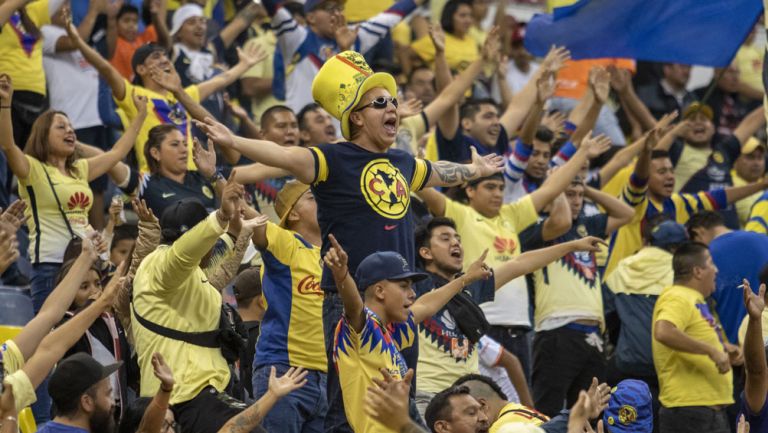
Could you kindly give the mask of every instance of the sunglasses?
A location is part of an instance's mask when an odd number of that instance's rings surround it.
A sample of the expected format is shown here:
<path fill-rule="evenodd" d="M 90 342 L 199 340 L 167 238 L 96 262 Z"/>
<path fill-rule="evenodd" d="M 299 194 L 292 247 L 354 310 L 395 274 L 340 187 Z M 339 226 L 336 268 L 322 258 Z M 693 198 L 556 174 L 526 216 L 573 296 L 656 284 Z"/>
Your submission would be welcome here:
<path fill-rule="evenodd" d="M 395 108 L 398 108 L 398 102 L 397 98 L 391 97 L 379 96 L 369 103 L 359 107 L 353 111 L 361 111 L 367 108 L 371 107 L 375 109 L 379 110 L 387 108 L 388 103 L 391 102 Z"/>

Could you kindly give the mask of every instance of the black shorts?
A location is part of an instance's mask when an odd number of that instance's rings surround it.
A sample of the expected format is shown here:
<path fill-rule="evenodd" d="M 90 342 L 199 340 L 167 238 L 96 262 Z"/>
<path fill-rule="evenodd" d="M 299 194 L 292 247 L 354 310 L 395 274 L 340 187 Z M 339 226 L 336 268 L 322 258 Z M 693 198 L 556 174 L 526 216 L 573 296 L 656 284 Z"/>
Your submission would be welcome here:
<path fill-rule="evenodd" d="M 180 426 L 182 432 L 208 433 L 217 433 L 227 421 L 241 412 L 246 408 L 245 404 L 209 386 L 203 389 L 196 397 L 189 401 L 173 405 L 172 409 L 176 421 Z M 258 427 L 253 432 L 263 432 L 262 428 Z"/>

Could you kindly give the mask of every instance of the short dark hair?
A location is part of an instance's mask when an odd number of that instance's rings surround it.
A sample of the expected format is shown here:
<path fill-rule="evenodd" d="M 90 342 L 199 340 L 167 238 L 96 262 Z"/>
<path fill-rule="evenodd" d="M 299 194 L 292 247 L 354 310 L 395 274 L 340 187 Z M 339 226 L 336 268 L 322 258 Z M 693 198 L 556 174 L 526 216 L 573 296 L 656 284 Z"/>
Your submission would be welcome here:
<path fill-rule="evenodd" d="M 669 152 L 665 150 L 653 150 L 651 153 L 651 158 L 652 160 L 657 159 L 667 158 L 671 158 Z"/>
<path fill-rule="evenodd" d="M 130 4 L 124 4 L 119 10 L 117 14 L 116 19 L 119 20 L 123 15 L 130 14 L 134 14 L 138 16 L 136 17 L 140 17 L 140 12 L 138 8 Z"/>
<path fill-rule="evenodd" d="M 435 432 L 434 426 L 437 421 L 446 420 L 450 420 L 452 412 L 452 407 L 449 399 L 454 396 L 467 395 L 471 395 L 468 387 L 464 386 L 452 386 L 442 391 L 441 391 L 434 396 L 429 403 L 426 409 L 424 418 L 427 425 L 431 432 Z"/>
<path fill-rule="evenodd" d="M 307 130 L 308 124 L 309 123 L 306 117 L 310 113 L 314 112 L 321 108 L 319 104 L 313 102 L 306 105 L 301 109 L 297 115 L 298 126 L 301 131 Z"/>
<path fill-rule="evenodd" d="M 498 106 L 494 100 L 489 98 L 480 98 L 478 99 L 471 99 L 462 104 L 460 108 L 460 119 L 473 119 L 480 110 L 483 105 L 490 105 L 498 110 Z"/>
<path fill-rule="evenodd" d="M 469 181 L 468 181 L 466 186 L 469 187 L 475 188 L 481 183 L 489 180 L 493 180 L 504 181 L 504 176 L 500 173 L 495 173 L 488 176 L 479 178 Z"/>
<path fill-rule="evenodd" d="M 133 225 L 125 224 L 120 226 L 115 227 L 113 234 L 113 238 L 110 246 L 110 250 L 114 249 L 120 241 L 125 240 L 135 240 L 138 236 L 138 228 Z"/>
<path fill-rule="evenodd" d="M 556 137 L 553 131 L 547 127 L 543 125 L 538 125 L 535 135 L 535 139 L 544 142 L 548 143 L 552 143 Z"/>
<path fill-rule="evenodd" d="M 504 400 L 508 400 L 508 396 L 505 394 L 501 388 L 494 380 L 487 376 L 479 374 L 466 374 L 455 381 L 452 386 L 460 386 L 472 381 L 480 382 L 490 388 L 500 399 Z"/>
<path fill-rule="evenodd" d="M 413 66 L 411 70 L 407 76 L 406 86 L 410 84 L 412 80 L 414 75 L 418 72 L 424 70 L 432 72 L 434 70 L 427 65 L 423 63 L 418 63 L 417 65 Z"/>
<path fill-rule="evenodd" d="M 176 130 L 178 130 L 176 126 L 172 124 L 162 124 L 154 127 L 149 130 L 148 137 L 144 146 L 144 155 L 151 174 L 156 174 L 160 168 L 160 162 L 154 159 L 151 154 L 151 148 L 160 148 L 161 144 L 168 134 Z"/>
<path fill-rule="evenodd" d="M 708 251 L 708 247 L 701 243 L 692 241 L 680 245 L 675 252 L 673 258 L 674 281 L 678 281 L 685 280 L 691 277 L 693 272 L 694 267 L 702 267 L 704 263 L 704 255 Z"/>
<path fill-rule="evenodd" d="M 686 228 L 690 239 L 694 238 L 695 233 L 694 229 L 699 228 L 710 229 L 721 226 L 725 226 L 725 219 L 718 213 L 712 211 L 704 210 L 693 215 L 686 224 Z"/>
<path fill-rule="evenodd" d="M 304 18 L 306 17 L 303 4 L 293 1 L 283 2 L 282 5 L 292 16 L 300 16 Z"/>
<path fill-rule="evenodd" d="M 440 19 L 440 24 L 444 31 L 450 34 L 454 34 L 455 30 L 453 24 L 453 16 L 457 11 L 461 5 L 466 5 L 472 7 L 472 0 L 449 0 L 445 5 L 442 12 Z"/>
<path fill-rule="evenodd" d="M 432 236 L 432 233 L 436 228 L 446 226 L 450 227 L 456 230 L 456 224 L 451 218 L 443 217 L 437 216 L 439 217 L 434 217 L 423 223 L 416 228 L 414 235 L 417 254 L 417 261 L 423 266 L 427 264 L 417 251 L 422 247 L 429 247 L 430 243 L 429 242 Z"/>
<path fill-rule="evenodd" d="M 284 105 L 274 105 L 264 111 L 260 118 L 260 125 L 262 130 L 271 118 L 273 116 L 279 113 L 286 112 L 294 113 L 292 109 Z"/>

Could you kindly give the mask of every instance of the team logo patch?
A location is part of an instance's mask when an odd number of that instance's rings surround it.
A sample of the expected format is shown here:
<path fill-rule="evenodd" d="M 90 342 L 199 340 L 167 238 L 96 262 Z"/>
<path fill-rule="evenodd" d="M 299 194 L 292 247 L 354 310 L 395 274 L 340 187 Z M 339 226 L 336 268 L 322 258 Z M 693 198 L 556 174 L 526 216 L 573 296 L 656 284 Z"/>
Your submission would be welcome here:
<path fill-rule="evenodd" d="M 202 188 L 202 193 L 209 199 L 213 199 L 214 196 L 213 193 L 210 188 L 206 185 L 205 184 Z"/>
<path fill-rule="evenodd" d="M 637 413 L 634 407 L 627 405 L 623 405 L 619 410 L 618 414 L 620 423 L 626 425 L 633 423 L 637 420 Z"/>
<path fill-rule="evenodd" d="M 377 213 L 386 218 L 393 219 L 399 219 L 403 217 L 409 208 L 410 196 L 407 182 L 400 171 L 396 168 L 386 159 L 375 159 L 366 165 L 360 178 L 360 185 L 361 191 L 366 201 Z"/>
<path fill-rule="evenodd" d="M 713 151 L 712 158 L 716 163 L 721 164 L 724 162 L 724 158 L 723 154 L 718 151 L 714 152 Z"/>
<path fill-rule="evenodd" d="M 71 195 L 67 203 L 68 208 L 71 210 L 78 208 L 82 209 L 86 209 L 90 204 L 90 199 L 85 193 L 81 192 L 76 192 L 75 194 Z"/>
<path fill-rule="evenodd" d="M 496 236 L 494 242 L 494 247 L 498 253 L 505 253 L 514 254 L 516 250 L 517 245 L 514 239 L 510 238 L 505 238 Z"/>

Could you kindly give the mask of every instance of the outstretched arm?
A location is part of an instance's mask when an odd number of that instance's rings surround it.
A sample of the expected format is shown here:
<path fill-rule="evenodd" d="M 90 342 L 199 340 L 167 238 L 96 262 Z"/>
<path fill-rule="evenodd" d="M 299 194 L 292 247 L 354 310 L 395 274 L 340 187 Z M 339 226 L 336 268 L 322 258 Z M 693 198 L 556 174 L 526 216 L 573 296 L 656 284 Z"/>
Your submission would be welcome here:
<path fill-rule="evenodd" d="M 768 179 L 765 178 L 760 181 L 742 186 L 738 187 L 725 188 L 726 198 L 727 202 L 730 204 L 748 197 L 758 192 L 765 190 L 768 186 Z"/>
<path fill-rule="evenodd" d="M 197 101 L 190 96 L 182 86 L 180 77 L 174 68 L 168 72 L 164 71 L 155 66 L 150 72 L 152 80 L 168 91 L 171 92 L 178 102 L 182 104 L 192 118 L 199 121 L 211 116 L 206 109 Z M 203 95 L 198 86 L 198 95 L 201 100 L 204 99 Z"/>
<path fill-rule="evenodd" d="M 331 247 L 324 257 L 324 261 L 331 271 L 344 307 L 344 315 L 356 333 L 361 332 L 365 324 L 365 319 L 364 304 L 356 284 L 349 271 L 347 254 L 337 241 L 333 235 L 329 233 L 329 239 L 331 243 Z"/>
<path fill-rule="evenodd" d="M 480 157 L 474 147 L 470 147 L 472 162 L 469 164 L 462 164 L 445 161 L 439 161 L 432 163 L 432 172 L 424 188 L 438 186 L 456 186 L 475 179 L 486 177 L 499 172 L 503 171 L 503 157 L 493 154 Z"/>
<path fill-rule="evenodd" d="M 262 50 L 259 45 L 254 44 L 247 46 L 245 50 L 238 47 L 237 52 L 239 60 L 235 66 L 228 70 L 198 85 L 200 97 L 202 101 L 212 94 L 230 85 L 240 78 L 244 73 L 267 57 L 268 53 Z"/>
<path fill-rule="evenodd" d="M 476 261 L 472 263 L 466 273 L 443 286 L 427 293 L 418 298 L 410 308 L 413 315 L 413 322 L 419 323 L 435 314 L 449 302 L 451 298 L 469 284 L 479 280 L 489 278 L 492 274 L 491 270 L 484 262 L 488 252 L 487 248 Z"/>
<path fill-rule="evenodd" d="M 80 36 L 77 30 L 71 20 L 71 16 L 66 16 L 66 29 L 69 36 L 73 43 L 91 65 L 96 69 L 112 90 L 112 94 L 116 100 L 123 100 L 126 95 L 126 89 L 125 80 L 115 68 L 95 50 L 86 43 Z"/>
<path fill-rule="evenodd" d="M 284 147 L 270 141 L 246 139 L 241 137 L 234 136 L 228 128 L 209 117 L 202 122 L 197 121 L 194 123 L 218 145 L 234 149 L 252 160 L 270 166 L 286 170 L 303 183 L 309 184 L 315 181 L 316 171 L 312 151 L 302 147 Z"/>
<path fill-rule="evenodd" d="M 11 106 L 13 95 L 13 88 L 10 76 L 6 74 L 0 74 L 0 146 L 7 160 L 8 165 L 15 176 L 21 180 L 26 180 L 29 175 L 30 169 L 29 162 L 22 151 L 16 144 L 13 135 L 13 128 L 11 116 Z"/>
<path fill-rule="evenodd" d="M 7 0 L 0 4 L 0 27 L 4 26 L 8 21 L 15 11 L 19 9 L 28 3 L 29 3 L 33 0 Z"/>
<path fill-rule="evenodd" d="M 744 302 L 748 315 L 748 321 L 745 339 L 743 344 L 746 376 L 744 398 L 751 412 L 758 415 L 763 408 L 768 390 L 768 372 L 762 332 L 762 315 L 765 308 L 765 296 L 766 288 L 764 284 L 761 285 L 757 294 L 753 293 L 748 280 L 743 279 L 744 286 L 743 290 Z"/>
<path fill-rule="evenodd" d="M 133 148 L 136 142 L 136 139 L 147 115 L 147 96 L 132 95 L 137 110 L 137 114 L 126 129 L 121 137 L 110 150 L 93 157 L 87 159 L 88 165 L 88 180 L 91 181 L 112 170 Z"/>
<path fill-rule="evenodd" d="M 611 86 L 618 94 L 621 104 L 629 112 L 627 113 L 639 122 L 642 131 L 647 131 L 654 128 L 656 124 L 656 120 L 642 101 L 635 92 L 631 82 L 631 72 L 623 68 L 617 68 L 612 66 L 608 68 L 611 75 Z"/>
<path fill-rule="evenodd" d="M 548 204 L 564 191 L 578 173 L 586 162 L 591 148 L 599 145 L 599 141 L 598 137 L 594 137 L 585 139 L 577 151 L 569 161 L 549 176 L 539 189 L 530 194 L 532 201 L 537 212 L 539 212 Z"/>
<path fill-rule="evenodd" d="M 79 313 L 44 338 L 35 352 L 22 368 L 35 388 L 40 385 L 51 369 L 61 358 L 71 346 L 75 344 L 96 319 L 105 311 L 112 306 L 119 285 L 125 280 L 120 276 L 125 264 L 121 264 L 118 270 L 104 289 L 100 297 Z"/>
<path fill-rule="evenodd" d="M 159 352 L 155 352 L 152 356 L 151 361 L 155 377 L 160 380 L 160 387 L 145 411 L 140 422 L 137 433 L 154 433 L 161 432 L 166 413 L 169 407 L 169 400 L 175 384 L 175 381 L 171 369 L 165 362 L 163 357 Z"/>
<path fill-rule="evenodd" d="M 571 252 L 580 251 L 586 251 L 595 252 L 599 251 L 601 244 L 605 245 L 604 241 L 596 237 L 589 236 L 578 240 L 561 243 L 548 247 L 526 252 L 516 257 L 511 261 L 505 263 L 494 268 L 495 284 L 497 290 L 510 281 L 520 276 L 525 275 L 541 268 Z"/>
<path fill-rule="evenodd" d="M 763 106 L 761 105 L 744 117 L 738 126 L 734 131 L 733 134 L 739 141 L 742 145 L 766 123 Z"/>

